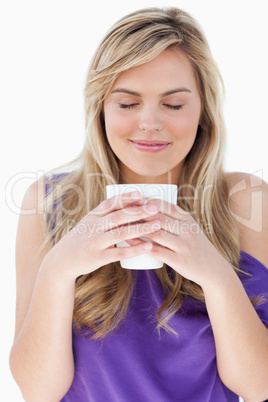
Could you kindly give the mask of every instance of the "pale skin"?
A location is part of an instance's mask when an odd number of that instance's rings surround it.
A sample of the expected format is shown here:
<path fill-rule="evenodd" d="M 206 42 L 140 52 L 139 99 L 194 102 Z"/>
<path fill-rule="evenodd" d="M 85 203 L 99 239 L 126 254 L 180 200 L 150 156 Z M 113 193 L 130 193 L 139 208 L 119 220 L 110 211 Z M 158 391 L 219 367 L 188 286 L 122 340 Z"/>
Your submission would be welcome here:
<path fill-rule="evenodd" d="M 162 260 L 183 276 L 199 284 L 203 290 L 216 344 L 218 372 L 225 385 L 249 402 L 261 401 L 268 397 L 268 331 L 258 317 L 233 269 L 200 231 L 193 233 L 191 227 L 196 224 L 193 218 L 179 207 L 153 200 L 147 201 L 139 195 L 129 195 L 104 201 L 95 209 L 85 216 L 79 224 L 54 247 L 42 248 L 44 233 L 39 214 L 21 215 L 17 234 L 17 302 L 15 339 L 10 358 L 12 372 L 27 401 L 55 402 L 61 399 L 71 384 L 74 373 L 71 332 L 75 279 L 80 275 L 91 272 L 108 263 L 146 252 Z M 108 142 L 121 162 L 122 180 L 126 182 L 145 182 L 166 183 L 169 177 L 173 183 L 178 183 L 181 166 L 194 141 L 200 118 L 201 103 L 192 68 L 183 54 L 168 51 L 163 53 L 151 62 L 121 74 L 104 102 L 104 112 Z M 241 217 L 245 220 L 237 219 L 242 250 L 252 255 L 268 267 L 267 241 L 268 237 L 268 185 L 262 182 L 253 187 L 248 175 L 233 173 L 227 176 L 230 191 L 245 178 L 246 188 L 230 196 L 231 206 L 236 217 Z M 252 194 L 258 190 L 263 201 L 261 230 L 254 230 L 254 218 L 250 227 L 245 223 L 252 215 L 251 206 Z M 161 140 L 168 145 L 158 152 L 147 152 L 136 148 L 135 141 L 144 139 Z M 40 181 L 32 185 L 27 192 L 23 201 L 22 210 L 37 208 Z M 126 239 L 132 247 L 117 249 L 113 244 Z M 82 234 L 81 227 L 95 228 L 96 224 L 104 230 L 90 230 L 90 240 L 87 232 Z M 158 243 L 143 242 L 136 238 L 143 236 Z M 130 218 L 132 223 L 132 231 L 123 226 Z M 162 96 L 174 89 L 181 89 L 173 94 Z M 122 109 L 122 105 L 133 105 Z"/>

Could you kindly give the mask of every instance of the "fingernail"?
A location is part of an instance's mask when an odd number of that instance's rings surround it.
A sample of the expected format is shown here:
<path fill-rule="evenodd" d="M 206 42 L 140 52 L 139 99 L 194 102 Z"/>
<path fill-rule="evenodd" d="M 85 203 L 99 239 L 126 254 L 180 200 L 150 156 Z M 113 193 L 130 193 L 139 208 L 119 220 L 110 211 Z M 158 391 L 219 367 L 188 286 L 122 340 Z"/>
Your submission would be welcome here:
<path fill-rule="evenodd" d="M 150 204 L 146 206 L 147 211 L 149 212 L 153 212 L 157 211 L 157 206 L 153 204 Z"/>
<path fill-rule="evenodd" d="M 148 250 L 150 250 L 152 247 L 152 243 L 148 242 L 145 242 L 144 246 L 143 244 L 143 249 Z"/>
<path fill-rule="evenodd" d="M 158 223 L 153 223 L 151 226 L 152 230 L 157 231 L 155 230 L 160 230 L 161 228 L 160 224 Z"/>
<path fill-rule="evenodd" d="M 148 203 L 148 200 L 144 198 L 143 198 L 137 202 L 141 205 L 144 205 Z"/>

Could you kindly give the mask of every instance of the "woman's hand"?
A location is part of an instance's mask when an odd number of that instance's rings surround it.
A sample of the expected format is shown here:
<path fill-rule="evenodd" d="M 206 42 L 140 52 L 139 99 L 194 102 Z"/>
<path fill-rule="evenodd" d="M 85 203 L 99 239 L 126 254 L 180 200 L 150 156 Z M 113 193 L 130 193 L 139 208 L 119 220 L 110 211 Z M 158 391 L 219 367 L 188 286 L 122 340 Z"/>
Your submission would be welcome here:
<path fill-rule="evenodd" d="M 158 213 L 157 206 L 150 204 L 147 206 L 142 196 L 135 193 L 127 193 L 113 197 L 100 203 L 101 204 L 90 212 L 66 235 L 53 247 L 46 257 L 53 268 L 57 267 L 57 271 L 60 275 L 72 280 L 76 279 L 80 275 L 87 274 L 106 264 L 145 253 L 149 252 L 152 247 L 151 243 L 145 243 L 141 242 L 133 247 L 115 247 L 116 243 L 130 239 L 148 235 L 159 228 L 160 221 L 151 218 Z M 149 218 L 149 221 L 142 222 Z"/>
<path fill-rule="evenodd" d="M 167 264 L 184 277 L 202 286 L 208 285 L 209 281 L 216 278 L 217 273 L 220 273 L 221 269 L 229 264 L 217 250 L 205 235 L 200 227 L 190 214 L 186 212 L 181 208 L 161 200 L 150 200 L 148 205 L 155 205 L 158 210 L 158 214 L 153 217 L 159 222 L 162 227 L 158 230 L 145 236 L 145 237 L 153 242 L 153 248 L 147 253 Z M 131 239 L 127 242 L 134 247 L 138 245 L 143 241 L 140 239 Z"/>

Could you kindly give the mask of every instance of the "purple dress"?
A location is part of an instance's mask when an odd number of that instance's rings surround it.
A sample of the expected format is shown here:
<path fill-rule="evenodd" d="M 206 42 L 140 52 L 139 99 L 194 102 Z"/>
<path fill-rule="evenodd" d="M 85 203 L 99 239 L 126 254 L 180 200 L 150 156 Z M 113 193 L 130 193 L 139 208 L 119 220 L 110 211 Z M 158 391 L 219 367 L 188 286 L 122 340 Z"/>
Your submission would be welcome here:
<path fill-rule="evenodd" d="M 81 334 L 73 333 L 73 350 L 75 362 L 75 375 L 72 385 L 61 402 L 211 402 L 238 401 L 238 397 L 221 382 L 217 371 L 215 345 L 209 318 L 204 304 L 186 297 L 181 308 L 168 323 L 178 332 L 178 337 L 163 330 L 159 334 L 156 330 L 156 313 L 163 300 L 163 294 L 161 286 L 153 271 L 138 270 L 137 275 L 137 283 L 126 318 L 115 332 L 107 336 L 103 341 L 87 339 Z M 245 252 L 241 252 L 240 268 L 252 276 L 242 275 L 241 280 L 249 296 L 267 294 L 268 290 L 268 270 L 257 260 Z M 256 307 L 256 311 L 263 322 L 268 328 L 268 301 Z"/>

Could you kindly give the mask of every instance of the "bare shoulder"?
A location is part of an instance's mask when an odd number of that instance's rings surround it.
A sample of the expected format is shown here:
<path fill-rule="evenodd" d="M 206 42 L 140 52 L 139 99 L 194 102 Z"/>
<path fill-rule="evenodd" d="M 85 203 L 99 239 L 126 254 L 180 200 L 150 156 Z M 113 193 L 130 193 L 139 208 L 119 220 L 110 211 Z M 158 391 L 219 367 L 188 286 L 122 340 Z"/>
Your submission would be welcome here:
<path fill-rule="evenodd" d="M 39 267 L 45 255 L 49 251 L 50 245 L 44 246 L 45 240 L 45 226 L 43 222 L 43 214 L 42 201 L 44 194 L 44 187 L 43 178 L 32 184 L 27 190 L 22 203 L 20 216 L 17 229 L 16 248 L 16 270 L 17 290 L 16 313 L 16 333 L 18 332 L 23 322 L 26 315 L 32 294 Z"/>
<path fill-rule="evenodd" d="M 241 249 L 242 250 L 250 254 L 263 263 L 267 268 L 268 266 L 268 188 L 268 184 L 260 178 L 254 175 L 238 172 L 231 173 L 227 173 L 226 176 L 229 192 L 230 207 L 238 227 L 240 235 Z"/>
<path fill-rule="evenodd" d="M 20 236 L 24 237 L 23 244 L 25 241 L 34 231 L 36 241 L 33 242 L 37 245 L 39 243 L 40 237 L 44 237 L 43 212 L 44 187 L 44 182 L 42 178 L 30 185 L 25 194 L 23 200 L 21 208 L 19 222 L 18 226 L 17 241 L 17 247 L 19 244 Z"/>

